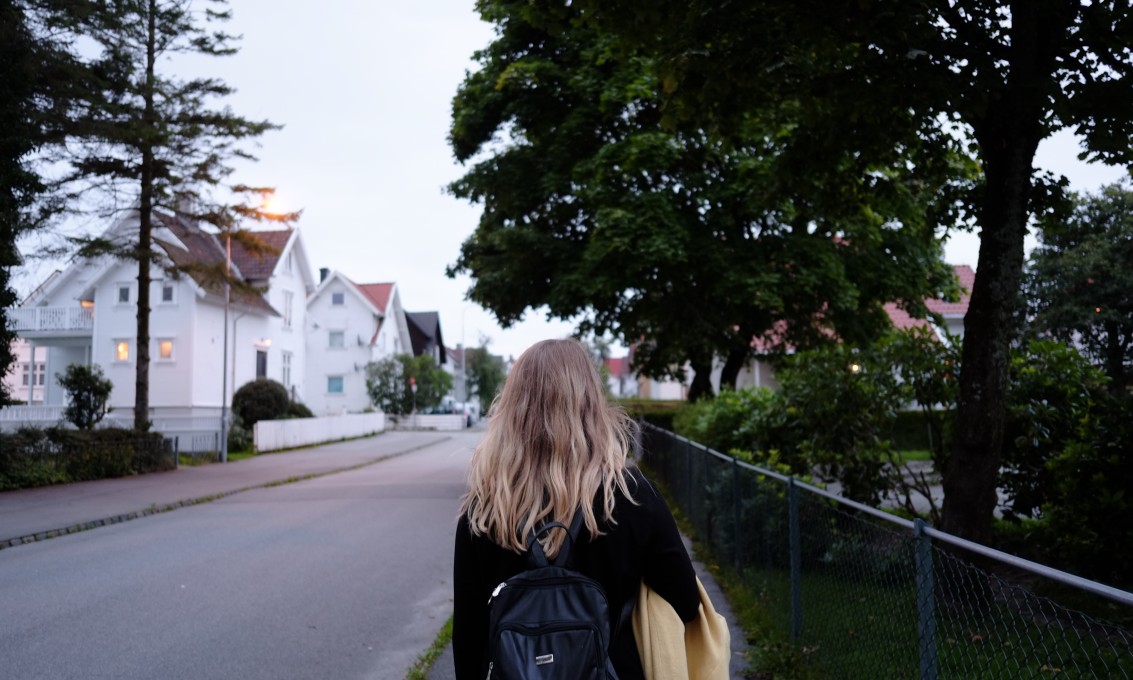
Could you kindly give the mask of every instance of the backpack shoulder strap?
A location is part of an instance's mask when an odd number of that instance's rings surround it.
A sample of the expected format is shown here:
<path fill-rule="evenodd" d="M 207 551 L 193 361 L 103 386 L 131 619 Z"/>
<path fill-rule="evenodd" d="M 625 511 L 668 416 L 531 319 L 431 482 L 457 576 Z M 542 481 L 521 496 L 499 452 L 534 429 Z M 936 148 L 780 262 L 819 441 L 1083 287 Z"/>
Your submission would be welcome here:
<path fill-rule="evenodd" d="M 559 567 L 567 566 L 570 550 L 578 539 L 583 521 L 583 512 L 577 509 L 569 527 L 558 521 L 549 522 L 531 531 L 526 541 L 529 561 L 536 567 L 546 567 L 552 564 L 548 559 L 543 548 L 538 539 L 550 530 L 557 528 L 567 531 L 567 538 L 562 545 L 554 560 L 553 565 Z"/>

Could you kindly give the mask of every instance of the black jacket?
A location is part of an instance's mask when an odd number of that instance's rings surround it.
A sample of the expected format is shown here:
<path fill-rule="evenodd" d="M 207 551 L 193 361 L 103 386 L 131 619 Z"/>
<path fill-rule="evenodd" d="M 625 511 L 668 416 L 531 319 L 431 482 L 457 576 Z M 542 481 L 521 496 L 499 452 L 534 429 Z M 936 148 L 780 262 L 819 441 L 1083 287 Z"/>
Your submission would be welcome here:
<path fill-rule="evenodd" d="M 618 493 L 614 513 L 615 524 L 603 526 L 605 534 L 593 539 L 583 526 L 578 546 L 571 549 L 573 568 L 599 582 L 605 590 L 611 618 L 611 632 L 617 630 L 617 620 L 628 600 L 637 598 L 642 580 L 669 602 L 685 622 L 696 618 L 699 605 L 699 594 L 692 565 L 670 511 L 651 483 L 635 468 L 629 486 L 636 505 Z M 487 537 L 471 535 L 466 517 L 461 517 L 457 527 L 454 557 L 454 612 L 453 645 L 457 680 L 482 680 L 486 673 L 488 602 L 493 589 L 501 582 L 528 568 L 525 556 L 498 546 Z M 626 621 L 611 644 L 610 657 L 621 680 L 644 678 L 630 624 Z M 569 524 L 570 518 L 561 518 L 564 523 Z"/>

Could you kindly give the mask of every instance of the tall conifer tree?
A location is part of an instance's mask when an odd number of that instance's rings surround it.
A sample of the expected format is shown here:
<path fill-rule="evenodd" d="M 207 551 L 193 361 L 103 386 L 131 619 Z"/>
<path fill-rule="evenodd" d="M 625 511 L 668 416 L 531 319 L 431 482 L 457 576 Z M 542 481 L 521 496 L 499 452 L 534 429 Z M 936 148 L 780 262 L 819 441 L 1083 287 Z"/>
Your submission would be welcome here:
<path fill-rule="evenodd" d="M 244 119 L 217 104 L 234 90 L 217 78 L 180 78 L 164 71 L 171 57 L 178 55 L 228 56 L 235 53 L 235 37 L 216 28 L 231 17 L 224 0 L 107 0 L 80 28 L 100 48 L 95 67 L 99 77 L 87 95 L 101 102 L 78 124 L 78 136 L 68 152 L 73 171 L 67 178 L 74 187 L 101 189 L 105 206 L 128 206 L 137 211 L 138 232 L 84 242 L 85 255 L 109 254 L 138 262 L 135 405 L 135 428 L 148 429 L 150 342 L 149 326 L 151 269 L 159 260 L 153 248 L 155 210 L 159 208 L 192 221 L 213 225 L 221 234 L 262 252 L 265 247 L 239 226 L 246 217 L 267 217 L 255 209 L 230 202 L 230 191 L 263 191 L 247 187 L 226 185 L 233 160 L 253 158 L 243 144 L 276 127 L 269 122 Z M 223 280 L 227 272 L 217 271 L 216 276 Z"/>

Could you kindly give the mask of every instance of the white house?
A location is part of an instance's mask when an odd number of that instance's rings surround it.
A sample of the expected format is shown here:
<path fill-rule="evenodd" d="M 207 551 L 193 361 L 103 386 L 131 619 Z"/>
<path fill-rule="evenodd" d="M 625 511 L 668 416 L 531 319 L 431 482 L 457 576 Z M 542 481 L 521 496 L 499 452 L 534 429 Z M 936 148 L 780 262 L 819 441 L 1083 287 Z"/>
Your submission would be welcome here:
<path fill-rule="evenodd" d="M 372 406 L 366 388 L 365 366 L 370 362 L 394 355 L 413 353 L 413 344 L 406 315 L 402 307 L 396 283 L 357 284 L 341 273 L 320 270 L 321 282 L 307 301 L 307 353 L 305 402 L 315 415 L 327 415 L 362 411 Z"/>
<path fill-rule="evenodd" d="M 962 341 L 964 334 L 964 319 L 970 303 L 970 293 L 974 285 L 975 272 L 969 265 L 954 265 L 953 269 L 961 288 L 960 298 L 955 303 L 939 299 L 925 299 L 927 309 L 941 318 L 943 325 L 938 325 L 934 320 L 913 318 L 894 303 L 887 303 L 884 308 L 893 326 L 898 329 L 924 327 L 932 329 L 942 341 L 946 341 L 946 333 Z M 767 356 L 773 351 L 774 339 L 761 337 L 752 339 L 752 347 L 756 355 L 737 373 L 736 388 L 763 387 L 777 389 L 779 385 L 773 366 Z M 688 385 L 674 380 L 660 381 L 638 376 L 637 395 L 644 399 L 683 399 L 687 397 Z M 711 382 L 714 391 L 719 392 L 723 361 L 717 356 L 713 363 Z M 794 350 L 788 347 L 785 351 L 790 354 Z"/>
<path fill-rule="evenodd" d="M 315 286 L 299 231 L 291 229 L 254 233 L 274 254 L 256 256 L 234 241 L 231 248 L 231 270 L 245 281 L 267 292 L 234 294 L 228 307 L 228 345 L 225 353 L 225 288 L 206 275 L 204 267 L 223 268 L 227 259 L 225 245 L 215 236 L 179 218 L 158 214 L 154 237 L 155 249 L 165 261 L 151 268 L 150 361 L 149 379 L 151 418 L 159 429 L 169 418 L 218 419 L 222 400 L 229 404 L 235 388 L 257 377 L 271 377 L 298 391 L 305 358 L 305 297 Z M 135 393 L 137 289 L 137 263 L 103 257 L 78 259 L 34 293 L 20 308 L 8 310 L 14 329 L 44 363 L 43 405 L 63 407 L 66 395 L 54 377 L 72 363 L 98 364 L 114 386 L 108 404 L 121 415 L 132 412 Z M 137 228 L 136 215 L 120 221 L 104 235 L 108 238 L 133 238 Z M 168 274 L 175 266 L 189 273 Z"/>

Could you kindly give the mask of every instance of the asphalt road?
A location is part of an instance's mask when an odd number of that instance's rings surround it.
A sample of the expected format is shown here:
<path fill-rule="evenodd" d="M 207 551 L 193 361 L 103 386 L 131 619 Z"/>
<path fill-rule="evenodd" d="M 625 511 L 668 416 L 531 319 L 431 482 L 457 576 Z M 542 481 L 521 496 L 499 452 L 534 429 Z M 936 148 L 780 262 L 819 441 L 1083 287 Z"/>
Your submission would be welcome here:
<path fill-rule="evenodd" d="M 290 484 L 241 492 L 213 502 L 0 551 L 0 678 L 22 679 L 111 678 L 126 680 L 226 678 L 257 679 L 400 679 L 434 637 L 451 610 L 452 534 L 471 450 L 482 433 L 464 432 L 415 452 L 355 470 Z"/>

